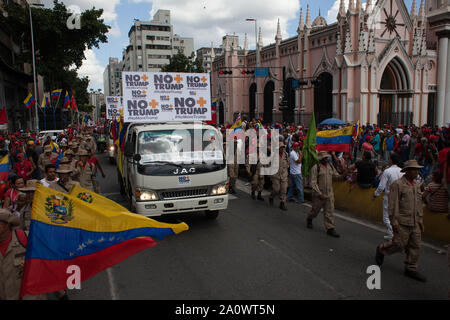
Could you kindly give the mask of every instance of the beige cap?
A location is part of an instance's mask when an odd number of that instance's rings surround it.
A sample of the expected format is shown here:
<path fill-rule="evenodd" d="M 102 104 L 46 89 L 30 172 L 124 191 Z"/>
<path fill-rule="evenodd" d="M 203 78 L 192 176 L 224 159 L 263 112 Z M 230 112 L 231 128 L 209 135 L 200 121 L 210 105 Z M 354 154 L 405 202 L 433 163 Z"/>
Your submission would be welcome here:
<path fill-rule="evenodd" d="M 326 151 L 320 151 L 318 154 L 318 159 L 319 161 L 325 158 L 330 157 L 332 156 Z"/>
<path fill-rule="evenodd" d="M 420 169 L 424 168 L 418 164 L 417 160 L 410 160 L 406 162 L 401 172 L 405 172 L 406 170 L 410 168 Z"/>
<path fill-rule="evenodd" d="M 67 164 L 61 164 L 56 171 L 56 173 L 71 173 L 73 171 L 71 166 Z"/>
<path fill-rule="evenodd" d="M 37 186 L 38 180 L 28 180 L 26 183 L 25 187 L 17 190 L 24 192 L 31 191 L 35 191 Z"/>

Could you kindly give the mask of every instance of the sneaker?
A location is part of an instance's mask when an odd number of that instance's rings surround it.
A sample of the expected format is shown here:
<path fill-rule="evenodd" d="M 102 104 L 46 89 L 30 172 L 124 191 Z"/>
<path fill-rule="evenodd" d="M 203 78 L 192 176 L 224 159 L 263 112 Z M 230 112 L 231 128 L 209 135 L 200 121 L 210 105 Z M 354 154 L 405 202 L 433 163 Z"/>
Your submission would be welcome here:
<path fill-rule="evenodd" d="M 285 203 L 283 202 L 281 202 L 280 205 L 280 209 L 284 211 L 288 211 L 288 210 Z"/>
<path fill-rule="evenodd" d="M 384 253 L 383 255 L 380 251 L 380 247 L 379 245 L 376 249 L 376 255 L 375 260 L 377 265 L 380 266 L 383 264 L 384 260 Z"/>
<path fill-rule="evenodd" d="M 408 270 L 410 269 L 405 268 L 404 275 L 412 279 L 422 282 L 427 282 L 427 281 L 426 277 L 416 271 Z"/>
<path fill-rule="evenodd" d="M 384 238 L 384 240 L 389 241 L 391 241 L 393 238 L 393 236 L 389 235 L 385 235 Z"/>
<path fill-rule="evenodd" d="M 341 237 L 340 236 L 335 230 L 334 228 L 327 230 L 327 235 L 337 238 Z"/>
<path fill-rule="evenodd" d="M 308 217 L 307 222 L 307 228 L 309 229 L 313 229 L 312 219 L 309 219 Z"/>

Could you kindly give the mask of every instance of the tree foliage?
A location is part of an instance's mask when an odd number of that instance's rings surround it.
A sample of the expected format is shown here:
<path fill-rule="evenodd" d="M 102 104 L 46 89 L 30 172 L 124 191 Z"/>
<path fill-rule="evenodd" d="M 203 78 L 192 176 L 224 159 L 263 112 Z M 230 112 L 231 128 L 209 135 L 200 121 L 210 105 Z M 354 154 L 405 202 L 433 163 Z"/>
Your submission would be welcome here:
<path fill-rule="evenodd" d="M 170 63 L 162 68 L 162 72 L 175 72 L 196 73 L 203 73 L 204 71 L 201 60 L 197 59 L 193 62 L 182 53 L 177 53 L 179 54 L 173 55 L 170 59 Z"/>
<path fill-rule="evenodd" d="M 64 3 L 54 0 L 54 9 L 40 8 L 31 8 L 33 22 L 36 64 L 37 73 L 44 77 L 46 91 L 64 87 L 72 88 L 77 86 L 76 80 L 79 85 L 84 84 L 87 79 L 74 79 L 71 69 L 78 70 L 85 58 L 85 49 L 99 48 L 99 44 L 107 42 L 107 33 L 110 27 L 104 24 L 104 20 L 100 18 L 104 10 L 92 8 L 81 13 L 81 29 L 68 29 L 67 22 L 72 13 L 68 11 Z M 24 49 L 16 58 L 16 63 L 20 64 L 27 63 L 32 63 L 30 22 L 28 7 L 22 7 L 12 2 L 2 5 L 7 13 L 6 22 L 10 27 L 14 37 L 18 43 L 22 44 Z M 75 81 L 69 83 L 69 79 Z"/>

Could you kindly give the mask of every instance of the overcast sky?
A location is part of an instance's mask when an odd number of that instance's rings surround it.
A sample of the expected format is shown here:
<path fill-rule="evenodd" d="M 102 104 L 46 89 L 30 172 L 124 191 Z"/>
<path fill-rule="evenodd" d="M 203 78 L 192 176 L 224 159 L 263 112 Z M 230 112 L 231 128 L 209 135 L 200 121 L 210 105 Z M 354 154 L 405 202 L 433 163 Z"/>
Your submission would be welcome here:
<path fill-rule="evenodd" d="M 276 33 L 277 22 L 279 18 L 283 39 L 295 36 L 298 24 L 300 5 L 305 18 L 307 5 L 310 5 L 311 22 L 317 17 L 320 9 L 322 16 L 330 23 L 335 22 L 339 5 L 339 0 L 209 0 L 64 0 L 65 5 L 74 9 L 78 8 L 82 10 L 91 9 L 92 7 L 104 9 L 103 17 L 106 23 L 112 27 L 108 35 L 108 43 L 101 44 L 99 49 L 89 50 L 85 53 L 86 59 L 79 71 L 80 76 L 88 76 L 90 80 L 90 88 L 103 90 L 103 72 L 108 62 L 109 57 L 122 58 L 122 51 L 129 43 L 128 32 L 135 18 L 144 21 L 150 21 L 157 9 L 166 9 L 171 10 L 171 18 L 175 33 L 185 37 L 193 37 L 195 49 L 202 47 L 210 47 L 212 41 L 215 47 L 220 46 L 222 37 L 226 34 L 235 34 L 239 36 L 240 45 L 243 46 L 245 32 L 247 33 L 250 49 L 255 47 L 255 27 L 254 22 L 246 22 L 245 18 L 256 18 L 262 30 L 263 45 L 273 44 Z M 47 7 L 53 7 L 53 0 L 40 0 Z M 409 11 L 412 0 L 404 0 Z M 350 0 L 345 0 L 347 7 Z M 417 0 L 419 6 L 421 0 Z M 371 0 L 374 4 L 376 0 Z"/>

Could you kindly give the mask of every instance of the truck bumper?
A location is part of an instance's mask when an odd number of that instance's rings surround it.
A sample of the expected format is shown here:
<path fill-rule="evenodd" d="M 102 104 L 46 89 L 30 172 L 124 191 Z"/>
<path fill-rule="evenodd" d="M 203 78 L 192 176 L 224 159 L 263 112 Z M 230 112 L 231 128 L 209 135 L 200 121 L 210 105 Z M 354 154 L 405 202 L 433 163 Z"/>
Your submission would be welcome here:
<path fill-rule="evenodd" d="M 228 194 L 224 195 L 189 199 L 169 200 L 146 202 L 135 202 L 136 213 L 149 217 L 171 214 L 187 213 L 203 211 L 225 210 L 228 206 Z"/>

